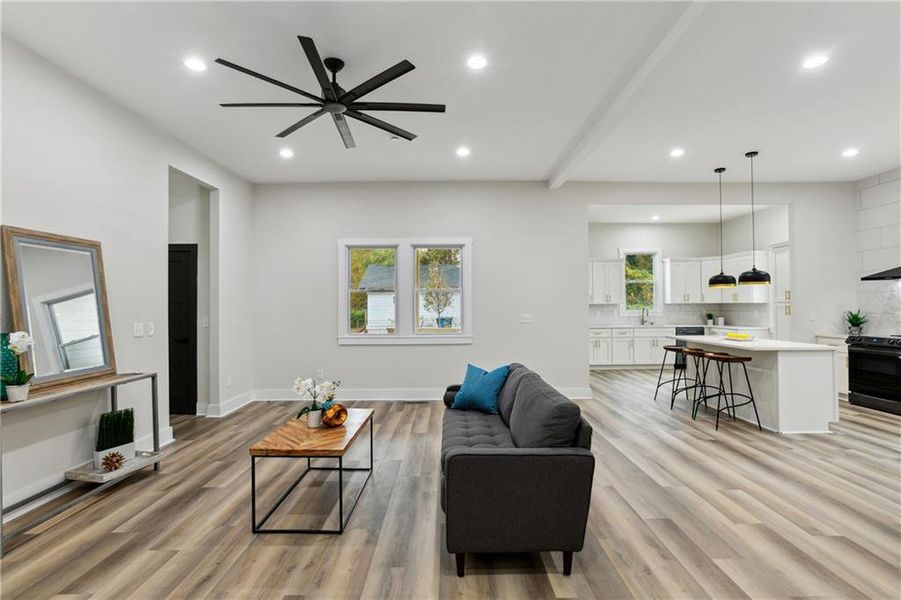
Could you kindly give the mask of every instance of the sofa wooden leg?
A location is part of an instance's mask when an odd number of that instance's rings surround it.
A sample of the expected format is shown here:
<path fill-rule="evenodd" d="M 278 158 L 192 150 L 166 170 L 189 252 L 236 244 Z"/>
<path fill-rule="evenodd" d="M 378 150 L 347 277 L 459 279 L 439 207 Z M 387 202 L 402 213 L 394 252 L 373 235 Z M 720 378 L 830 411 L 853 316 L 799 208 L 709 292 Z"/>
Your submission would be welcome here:
<path fill-rule="evenodd" d="M 456 563 L 456 571 L 458 577 L 464 577 L 464 573 L 465 553 L 455 553 Z"/>
<path fill-rule="evenodd" d="M 563 551 L 563 574 L 567 576 L 571 575 L 572 569 L 573 551 Z"/>

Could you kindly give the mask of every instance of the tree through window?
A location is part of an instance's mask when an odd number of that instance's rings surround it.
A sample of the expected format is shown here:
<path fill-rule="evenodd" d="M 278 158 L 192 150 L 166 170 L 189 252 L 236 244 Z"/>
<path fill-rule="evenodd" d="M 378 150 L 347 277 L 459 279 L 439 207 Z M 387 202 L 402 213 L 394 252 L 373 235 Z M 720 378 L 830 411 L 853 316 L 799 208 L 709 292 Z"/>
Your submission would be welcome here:
<path fill-rule="evenodd" d="M 655 306 L 656 293 L 655 254 L 651 253 L 634 253 L 625 255 L 625 305 L 627 310 L 639 311 L 645 308 L 653 310 Z"/>

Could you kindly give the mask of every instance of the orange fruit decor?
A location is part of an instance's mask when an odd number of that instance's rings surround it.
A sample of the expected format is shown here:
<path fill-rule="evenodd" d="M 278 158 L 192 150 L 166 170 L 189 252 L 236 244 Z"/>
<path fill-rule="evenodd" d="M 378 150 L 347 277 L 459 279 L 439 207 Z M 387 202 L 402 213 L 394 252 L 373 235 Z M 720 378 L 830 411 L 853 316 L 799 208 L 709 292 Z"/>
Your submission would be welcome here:
<path fill-rule="evenodd" d="M 345 421 L 347 419 L 348 413 L 347 409 L 341 404 L 335 403 L 325 410 L 322 416 L 322 424 L 328 427 L 337 427 L 342 425 Z"/>

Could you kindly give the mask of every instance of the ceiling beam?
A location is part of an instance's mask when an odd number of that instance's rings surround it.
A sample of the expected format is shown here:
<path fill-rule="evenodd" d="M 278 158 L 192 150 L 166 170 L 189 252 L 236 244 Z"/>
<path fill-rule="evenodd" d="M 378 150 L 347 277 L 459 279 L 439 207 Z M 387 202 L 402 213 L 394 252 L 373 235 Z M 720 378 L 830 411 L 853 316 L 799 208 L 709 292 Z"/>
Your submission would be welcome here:
<path fill-rule="evenodd" d="M 663 61 L 672 49 L 705 8 L 707 2 L 695 0 L 689 3 L 679 17 L 631 76 L 619 89 L 615 94 L 608 94 L 595 109 L 580 130 L 555 163 L 548 179 L 548 188 L 558 189 L 609 135 L 627 114 L 646 80 Z"/>

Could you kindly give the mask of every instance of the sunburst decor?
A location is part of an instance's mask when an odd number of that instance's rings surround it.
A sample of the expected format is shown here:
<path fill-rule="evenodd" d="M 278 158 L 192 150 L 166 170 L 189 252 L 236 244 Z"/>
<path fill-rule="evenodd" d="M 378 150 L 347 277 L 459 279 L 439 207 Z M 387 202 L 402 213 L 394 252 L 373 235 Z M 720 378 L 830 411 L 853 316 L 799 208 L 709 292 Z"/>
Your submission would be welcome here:
<path fill-rule="evenodd" d="M 120 468 L 125 464 L 125 458 L 119 451 L 109 453 L 103 457 L 102 462 L 103 469 L 107 472 L 111 472 Z"/>
<path fill-rule="evenodd" d="M 338 403 L 334 403 L 328 408 L 324 412 L 322 416 L 322 424 L 328 427 L 337 427 L 342 425 L 348 417 L 348 411 L 344 406 Z"/>

